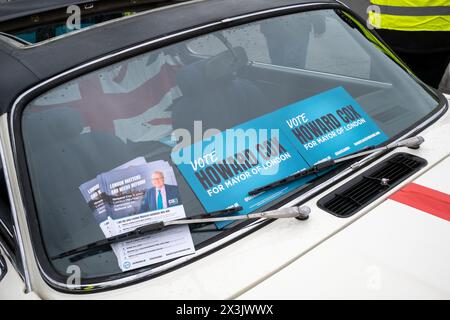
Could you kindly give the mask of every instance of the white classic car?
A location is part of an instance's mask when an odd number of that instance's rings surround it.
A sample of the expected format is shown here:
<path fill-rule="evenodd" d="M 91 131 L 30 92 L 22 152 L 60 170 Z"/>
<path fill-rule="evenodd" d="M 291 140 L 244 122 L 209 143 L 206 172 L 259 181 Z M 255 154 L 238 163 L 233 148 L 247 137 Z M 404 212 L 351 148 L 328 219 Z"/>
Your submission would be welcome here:
<path fill-rule="evenodd" d="M 16 1 L 0 5 L 0 146 L 2 166 L 0 225 L 0 299 L 357 299 L 450 298 L 450 122 L 447 97 L 420 81 L 363 21 L 339 1 L 280 0 L 128 1 L 45 1 L 25 9 Z"/>

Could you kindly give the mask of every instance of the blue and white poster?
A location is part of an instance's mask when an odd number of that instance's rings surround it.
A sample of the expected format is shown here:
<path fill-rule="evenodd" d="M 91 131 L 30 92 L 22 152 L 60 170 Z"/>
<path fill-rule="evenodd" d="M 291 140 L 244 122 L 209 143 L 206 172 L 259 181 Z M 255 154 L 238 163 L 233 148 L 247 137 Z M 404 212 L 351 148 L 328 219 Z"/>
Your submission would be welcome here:
<path fill-rule="evenodd" d="M 258 187 L 272 182 L 280 177 L 286 177 L 308 167 L 307 164 L 286 136 L 277 129 L 271 128 L 267 118 L 259 118 L 187 147 L 172 155 L 172 160 L 176 164 L 207 212 L 211 212 L 242 205 L 243 209 L 239 214 L 245 214 L 253 211 L 284 195 L 314 177 L 309 177 L 295 182 L 257 195 L 249 196 L 248 192 Z M 228 223 L 218 223 L 217 226 L 222 227 Z"/>
<path fill-rule="evenodd" d="M 320 161 L 339 157 L 362 149 L 367 146 L 379 144 L 389 139 L 343 87 L 339 87 L 299 102 L 292 104 L 193 144 L 172 153 L 172 160 L 176 164 L 207 212 L 211 212 L 241 205 L 244 209 L 237 214 L 250 213 L 297 188 L 317 176 L 313 175 L 254 196 L 249 196 L 248 192 L 257 188 L 286 177 L 309 167 Z M 219 228 L 227 223 L 218 223 Z"/>

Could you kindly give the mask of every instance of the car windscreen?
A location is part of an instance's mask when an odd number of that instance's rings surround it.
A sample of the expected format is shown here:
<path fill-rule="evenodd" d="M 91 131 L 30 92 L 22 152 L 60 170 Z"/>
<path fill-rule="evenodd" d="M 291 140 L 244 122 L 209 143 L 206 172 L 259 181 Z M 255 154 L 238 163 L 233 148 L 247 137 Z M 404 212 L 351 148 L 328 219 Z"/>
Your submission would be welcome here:
<path fill-rule="evenodd" d="M 125 232 L 149 222 L 178 219 L 238 206 L 242 207 L 238 214 L 264 210 L 297 193 L 311 178 L 300 180 L 256 196 L 248 196 L 249 190 L 297 172 L 320 161 L 354 152 L 368 146 L 383 144 L 420 122 L 438 107 L 438 102 L 405 68 L 391 52 L 349 14 L 334 10 L 317 10 L 266 19 L 214 32 L 160 48 L 85 74 L 51 90 L 31 101 L 23 110 L 22 133 L 40 233 L 49 258 L 89 243 Z M 80 268 L 83 283 L 90 283 L 158 267 L 178 258 L 193 256 L 198 248 L 214 243 L 226 232 L 240 229 L 238 222 L 210 224 L 194 228 L 182 227 L 114 246 L 103 252 L 50 260 L 54 268 L 63 278 L 71 264 Z"/>
<path fill-rule="evenodd" d="M 54 8 L 55 4 L 44 3 L 36 4 L 35 8 L 35 12 L 22 3 L 15 3 L 5 4 L 9 7 L 4 9 L 4 16 L 0 14 L 0 31 L 23 41 L 28 45 L 35 44 L 71 33 L 75 31 L 90 27 L 101 23 L 134 15 L 142 12 L 177 3 L 176 1 L 164 0 L 151 1 L 150 0 L 135 2 L 120 0 L 104 0 L 99 3 L 100 1 L 83 4 L 74 4 L 66 6 L 60 4 L 60 8 Z M 33 12 L 30 16 L 22 14 L 24 8 Z M 41 9 L 45 9 L 47 5 L 48 11 L 36 12 Z"/>

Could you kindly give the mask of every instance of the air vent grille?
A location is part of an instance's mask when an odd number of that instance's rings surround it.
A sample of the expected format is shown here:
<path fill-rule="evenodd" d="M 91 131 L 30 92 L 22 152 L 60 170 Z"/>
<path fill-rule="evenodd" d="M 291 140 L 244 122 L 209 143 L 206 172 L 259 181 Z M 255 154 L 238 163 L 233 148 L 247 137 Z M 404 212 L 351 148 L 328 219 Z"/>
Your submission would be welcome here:
<path fill-rule="evenodd" d="M 330 194 L 319 200 L 318 206 L 324 210 L 340 217 L 349 217 L 373 201 L 381 196 L 425 166 L 428 163 L 424 159 L 405 153 L 398 153 L 363 173 L 339 188 Z"/>

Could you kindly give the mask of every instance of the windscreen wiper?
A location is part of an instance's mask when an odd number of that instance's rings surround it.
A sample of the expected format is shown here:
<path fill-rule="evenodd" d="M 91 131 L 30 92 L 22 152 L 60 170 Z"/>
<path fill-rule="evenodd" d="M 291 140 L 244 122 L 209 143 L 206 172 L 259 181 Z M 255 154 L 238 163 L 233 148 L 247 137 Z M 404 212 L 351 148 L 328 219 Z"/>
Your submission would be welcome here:
<path fill-rule="evenodd" d="M 282 179 L 273 182 L 264 186 L 252 190 L 247 194 L 251 195 L 255 195 L 282 185 L 298 180 L 302 178 L 319 172 L 332 167 L 337 164 L 351 160 L 359 157 L 377 152 L 383 151 L 390 150 L 400 147 L 407 147 L 413 149 L 419 148 L 421 144 L 425 141 L 423 137 L 419 136 L 406 139 L 381 147 L 375 148 L 374 146 L 366 148 L 361 151 L 345 156 L 321 162 L 309 168 L 300 171 L 294 174 Z"/>
<path fill-rule="evenodd" d="M 60 254 L 52 257 L 51 260 L 59 259 L 93 250 L 98 250 L 103 247 L 109 246 L 113 244 L 138 238 L 151 234 L 151 233 L 161 231 L 171 227 L 183 225 L 200 224 L 226 221 L 245 220 L 256 219 L 260 218 L 267 219 L 296 218 L 300 220 L 305 220 L 309 217 L 310 209 L 309 207 L 304 206 L 302 207 L 295 207 L 283 208 L 276 210 L 257 213 L 252 213 L 243 215 L 223 216 L 216 216 L 219 215 L 233 213 L 242 210 L 242 207 L 235 207 L 219 211 L 209 214 L 205 214 L 184 219 L 153 223 L 137 228 L 135 230 L 115 236 L 100 240 Z"/>

